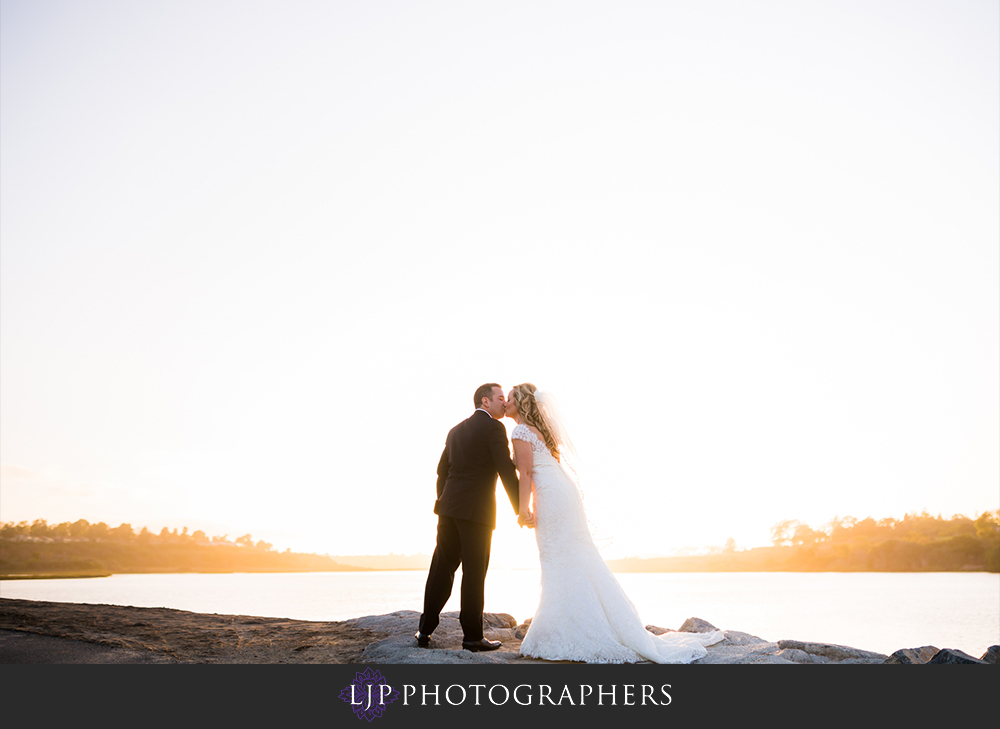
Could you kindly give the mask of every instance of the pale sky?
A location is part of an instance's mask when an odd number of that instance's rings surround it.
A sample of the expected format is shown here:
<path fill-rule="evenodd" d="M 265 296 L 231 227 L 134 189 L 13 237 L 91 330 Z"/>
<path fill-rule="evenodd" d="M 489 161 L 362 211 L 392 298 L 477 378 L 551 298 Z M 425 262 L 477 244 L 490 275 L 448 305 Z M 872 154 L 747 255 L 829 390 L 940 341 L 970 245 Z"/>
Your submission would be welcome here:
<path fill-rule="evenodd" d="M 431 552 L 435 470 L 447 430 L 470 413 L 478 384 L 531 382 L 559 396 L 584 463 L 583 489 L 606 556 L 667 554 L 685 547 L 766 545 L 775 522 L 797 518 L 817 528 L 837 516 L 902 518 L 907 512 L 974 515 L 1000 507 L 1000 8 L 995 0 L 775 2 L 172 2 L 0 0 L 0 519 L 127 523 L 266 539 L 278 548 L 334 554 Z M 501 492 L 492 564 L 533 564 L 535 545 Z"/>

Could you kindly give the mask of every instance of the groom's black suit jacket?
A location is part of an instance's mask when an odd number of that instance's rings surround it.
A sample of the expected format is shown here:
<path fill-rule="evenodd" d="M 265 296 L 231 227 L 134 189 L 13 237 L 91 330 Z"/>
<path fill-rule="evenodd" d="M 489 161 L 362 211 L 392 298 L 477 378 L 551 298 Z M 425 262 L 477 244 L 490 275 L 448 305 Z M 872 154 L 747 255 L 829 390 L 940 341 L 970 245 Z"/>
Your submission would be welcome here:
<path fill-rule="evenodd" d="M 495 493 L 498 474 L 502 481 L 515 513 L 519 513 L 518 498 L 518 477 L 510 455 L 507 434 L 503 424 L 483 410 L 476 410 L 471 416 L 454 427 L 448 434 L 445 447 L 438 465 L 437 494 L 434 511 L 437 515 L 473 521 L 496 528 L 496 502 Z"/>

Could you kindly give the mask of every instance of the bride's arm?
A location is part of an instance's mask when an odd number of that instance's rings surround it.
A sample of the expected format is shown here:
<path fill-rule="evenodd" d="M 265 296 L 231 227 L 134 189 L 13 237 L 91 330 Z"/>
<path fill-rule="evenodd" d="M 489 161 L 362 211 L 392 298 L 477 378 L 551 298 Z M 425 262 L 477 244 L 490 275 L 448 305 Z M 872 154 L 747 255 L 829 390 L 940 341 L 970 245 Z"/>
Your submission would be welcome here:
<path fill-rule="evenodd" d="M 532 494 L 532 479 L 531 475 L 533 454 L 529 443 L 519 439 L 513 439 L 514 460 L 519 476 L 519 491 L 518 495 L 519 507 L 518 523 L 522 525 L 533 526 L 533 515 L 529 507 L 529 501 Z"/>

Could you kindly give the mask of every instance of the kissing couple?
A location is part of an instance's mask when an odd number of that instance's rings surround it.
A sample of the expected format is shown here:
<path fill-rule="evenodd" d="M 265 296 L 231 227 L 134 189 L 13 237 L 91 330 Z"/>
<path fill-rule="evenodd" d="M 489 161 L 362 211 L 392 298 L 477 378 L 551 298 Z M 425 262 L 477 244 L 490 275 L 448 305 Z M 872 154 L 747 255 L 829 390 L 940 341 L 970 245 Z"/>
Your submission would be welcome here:
<path fill-rule="evenodd" d="M 472 652 L 498 650 L 502 643 L 483 638 L 484 589 L 496 516 L 496 484 L 499 476 L 520 525 L 534 528 L 541 567 L 540 602 L 519 649 L 522 656 L 550 660 L 595 663 L 689 663 L 707 655 L 706 647 L 724 639 L 723 632 L 654 634 L 646 630 L 636 609 L 597 550 L 591 534 L 574 470 L 567 463 L 576 456 L 554 396 L 527 383 L 517 385 L 505 396 L 501 385 L 487 382 L 474 392 L 474 413 L 449 431 L 437 471 L 437 498 L 433 512 L 438 515 L 437 539 L 426 582 L 423 608 L 416 637 L 418 646 L 429 648 L 442 611 L 451 595 L 456 570 L 462 566 L 460 623 L 463 631 L 463 648 Z M 506 430 L 500 420 L 505 416 L 514 420 L 512 461 Z"/>

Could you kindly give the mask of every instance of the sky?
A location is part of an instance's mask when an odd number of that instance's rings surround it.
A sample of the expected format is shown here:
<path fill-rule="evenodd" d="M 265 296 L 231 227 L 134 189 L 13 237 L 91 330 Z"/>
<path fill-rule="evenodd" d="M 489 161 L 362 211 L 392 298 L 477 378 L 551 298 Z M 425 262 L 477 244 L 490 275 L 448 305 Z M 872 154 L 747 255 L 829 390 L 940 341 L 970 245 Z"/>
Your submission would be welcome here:
<path fill-rule="evenodd" d="M 1000 507 L 1000 8 L 996 1 L 407 2 L 0 0 L 0 521 L 97 521 L 260 538 L 279 548 L 340 555 L 432 552 L 436 466 L 449 428 L 470 415 L 479 384 L 531 382 L 559 398 L 580 456 L 586 505 L 605 557 L 666 555 L 736 542 L 739 549 L 768 545 L 773 524 L 795 518 L 818 528 L 837 517 L 901 518 L 908 513 L 974 516 Z M 492 565 L 537 564 L 535 545 L 500 491 Z"/>

